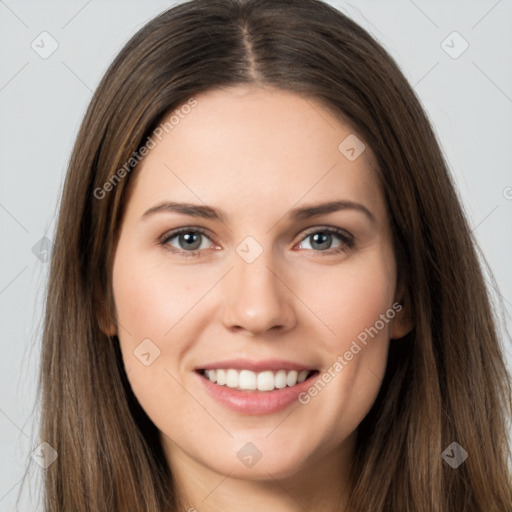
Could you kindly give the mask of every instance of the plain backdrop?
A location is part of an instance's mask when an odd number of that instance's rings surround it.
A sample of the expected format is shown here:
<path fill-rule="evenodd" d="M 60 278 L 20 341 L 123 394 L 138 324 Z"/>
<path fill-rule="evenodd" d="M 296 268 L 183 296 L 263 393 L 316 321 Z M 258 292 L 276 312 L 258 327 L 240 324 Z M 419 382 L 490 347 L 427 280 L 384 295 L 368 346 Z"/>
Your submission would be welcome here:
<path fill-rule="evenodd" d="M 0 156 L 0 217 L 1 241 L 0 281 L 1 348 L 0 367 L 0 511 L 13 511 L 21 480 L 27 464 L 35 478 L 43 471 L 30 457 L 37 444 L 37 411 L 34 407 L 41 326 L 42 301 L 58 201 L 74 138 L 92 93 L 109 64 L 125 43 L 143 24 L 175 2 L 160 0 L 118 1 L 92 0 L 30 1 L 0 0 Z M 512 76 L 512 4 L 510 0 L 438 1 L 416 0 L 356 0 L 352 3 L 337 1 L 329 2 L 366 28 L 395 58 L 423 104 L 434 127 L 453 174 L 473 231 L 496 279 L 506 312 L 509 332 L 512 306 Z M 41 510 L 34 490 L 26 488 L 20 511 Z M 503 340 L 509 365 L 512 359 L 511 341 L 503 331 Z"/>

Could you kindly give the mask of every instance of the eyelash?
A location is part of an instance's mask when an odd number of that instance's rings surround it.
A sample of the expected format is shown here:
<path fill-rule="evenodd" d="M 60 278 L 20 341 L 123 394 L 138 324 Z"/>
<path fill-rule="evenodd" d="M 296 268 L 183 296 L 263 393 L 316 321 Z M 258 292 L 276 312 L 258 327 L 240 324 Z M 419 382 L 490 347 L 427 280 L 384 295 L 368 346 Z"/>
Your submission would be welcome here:
<path fill-rule="evenodd" d="M 337 236 L 342 240 L 342 245 L 332 250 L 324 251 L 314 251 L 312 252 L 325 253 L 326 256 L 336 254 L 343 252 L 347 252 L 354 247 L 355 243 L 354 237 L 343 230 L 339 228 L 327 227 L 317 227 L 307 232 L 300 241 L 301 243 L 310 236 L 317 233 L 332 234 Z M 199 233 L 205 237 L 210 238 L 205 230 L 197 227 L 184 227 L 165 234 L 159 241 L 160 246 L 168 246 L 169 241 L 182 233 Z M 174 248 L 170 248 L 169 250 L 174 253 L 183 255 L 185 257 L 199 257 L 202 250 L 199 249 L 191 251 L 186 251 Z"/>

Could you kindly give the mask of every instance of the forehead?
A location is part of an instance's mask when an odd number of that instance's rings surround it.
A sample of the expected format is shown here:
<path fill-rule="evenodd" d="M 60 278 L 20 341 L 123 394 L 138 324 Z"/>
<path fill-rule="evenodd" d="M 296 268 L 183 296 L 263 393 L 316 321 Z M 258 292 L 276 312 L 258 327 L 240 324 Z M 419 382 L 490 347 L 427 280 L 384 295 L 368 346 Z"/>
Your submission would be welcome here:
<path fill-rule="evenodd" d="M 161 140 L 153 138 L 156 143 L 137 170 L 133 199 L 142 208 L 159 201 L 172 200 L 202 202 L 223 208 L 250 209 L 255 215 L 278 207 L 287 208 L 302 202 L 308 203 L 324 200 L 347 199 L 364 202 L 375 210 L 384 207 L 375 169 L 375 160 L 368 146 L 357 156 L 363 147 L 353 129 L 314 99 L 287 91 L 249 86 L 238 86 L 206 92 L 195 97 L 197 104 L 179 116 L 179 122 L 161 136 Z M 163 123 L 169 120 L 174 113 L 170 113 Z"/>

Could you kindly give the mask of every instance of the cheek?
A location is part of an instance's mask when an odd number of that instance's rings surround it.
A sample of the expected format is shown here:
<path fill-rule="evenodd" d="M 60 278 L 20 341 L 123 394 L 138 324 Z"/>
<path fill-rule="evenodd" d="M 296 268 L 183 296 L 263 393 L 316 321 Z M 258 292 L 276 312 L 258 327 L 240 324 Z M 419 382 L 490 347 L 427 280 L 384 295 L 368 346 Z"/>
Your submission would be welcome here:
<path fill-rule="evenodd" d="M 191 402 L 174 377 L 178 376 L 177 365 L 186 349 L 187 337 L 183 331 L 183 327 L 187 322 L 187 312 L 191 310 L 201 294 L 186 277 L 182 271 L 169 272 L 160 262 L 149 259 L 143 262 L 129 246 L 119 244 L 113 269 L 113 286 L 118 325 L 118 335 L 126 373 L 134 393 L 145 411 L 157 425 L 172 424 L 174 416 L 171 411 L 191 408 Z"/>
<path fill-rule="evenodd" d="M 391 322 L 396 313 L 393 304 L 395 289 L 395 270 L 392 252 L 383 247 L 351 263 L 340 267 L 328 275 L 319 274 L 310 282 L 316 282 L 315 293 L 310 291 L 308 301 L 316 305 L 315 311 L 324 324 L 328 324 L 330 332 L 325 329 L 319 331 L 325 333 L 318 344 L 325 352 L 325 365 L 318 380 L 302 398 L 302 403 L 314 411 L 314 416 L 323 417 L 326 423 L 341 429 L 344 435 L 354 430 L 370 409 L 378 393 L 386 368 Z M 339 431 L 332 437 L 338 439 Z M 307 291 L 303 289 L 303 297 Z"/>
<path fill-rule="evenodd" d="M 184 292 L 182 283 L 175 283 L 179 276 L 175 277 L 173 283 L 166 282 L 166 274 L 147 261 L 143 262 L 129 246 L 120 243 L 117 251 L 113 269 L 113 282 L 114 298 L 117 316 L 119 342 L 126 373 L 135 394 L 145 410 L 154 409 L 153 401 L 159 396 L 165 396 L 167 390 L 159 388 L 163 385 L 169 386 L 171 378 L 165 371 L 168 366 L 166 359 L 169 351 L 163 342 L 171 337 L 165 335 L 175 324 L 177 305 L 183 302 Z M 173 358 L 178 347 L 169 355 Z M 179 297 L 176 288 L 180 289 Z"/>
<path fill-rule="evenodd" d="M 320 331 L 326 334 L 322 342 L 329 352 L 339 353 L 348 350 L 353 340 L 363 340 L 371 332 L 374 338 L 385 339 L 389 337 L 390 330 L 389 315 L 386 314 L 392 307 L 395 290 L 395 271 L 393 255 L 387 247 L 379 247 L 359 258 L 328 272 L 321 270 L 313 276 L 309 276 L 301 291 L 301 297 L 305 297 L 321 321 L 330 328 Z M 313 288 L 310 283 L 316 283 Z M 377 328 L 378 334 L 374 333 Z"/>
<path fill-rule="evenodd" d="M 119 327 L 124 340 L 133 343 L 140 343 L 142 339 L 147 338 L 158 340 L 168 339 L 177 323 L 190 312 L 201 296 L 207 289 L 208 282 L 204 284 L 205 291 L 197 288 L 200 283 L 191 281 L 184 272 L 177 268 L 172 272 L 161 261 L 149 259 L 143 262 L 138 258 L 131 256 L 131 252 L 121 246 L 118 251 L 113 270 L 113 283 L 115 303 Z"/>

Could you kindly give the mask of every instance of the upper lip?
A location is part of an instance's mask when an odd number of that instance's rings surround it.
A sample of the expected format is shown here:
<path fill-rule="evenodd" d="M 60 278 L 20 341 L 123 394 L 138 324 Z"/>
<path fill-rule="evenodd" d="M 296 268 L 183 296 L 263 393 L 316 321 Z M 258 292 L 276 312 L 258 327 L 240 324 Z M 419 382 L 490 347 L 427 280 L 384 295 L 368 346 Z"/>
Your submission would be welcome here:
<path fill-rule="evenodd" d="M 257 361 L 246 359 L 230 359 L 232 360 L 227 360 L 210 363 L 196 368 L 198 370 L 226 369 L 249 370 L 257 372 L 268 370 L 276 371 L 281 370 L 294 370 L 299 371 L 306 370 L 311 371 L 316 369 L 314 367 L 290 361 L 277 359 L 270 359 Z"/>

